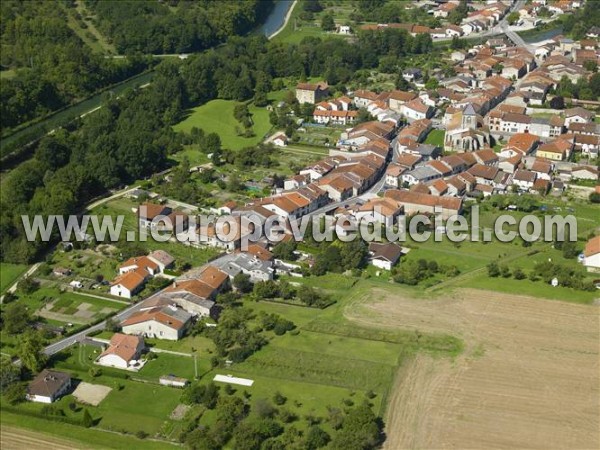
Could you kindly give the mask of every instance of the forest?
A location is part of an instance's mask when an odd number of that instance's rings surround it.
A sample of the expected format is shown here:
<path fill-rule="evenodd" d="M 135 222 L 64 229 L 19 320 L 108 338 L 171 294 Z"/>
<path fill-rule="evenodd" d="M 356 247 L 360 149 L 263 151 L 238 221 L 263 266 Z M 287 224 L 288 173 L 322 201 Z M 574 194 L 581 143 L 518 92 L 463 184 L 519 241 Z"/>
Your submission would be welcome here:
<path fill-rule="evenodd" d="M 108 59 L 100 55 L 92 53 L 68 25 L 65 10 L 53 2 L 15 1 L 1 1 L 0 6 L 0 40 L 2 47 L 0 62 L 3 70 L 12 70 L 15 75 L 10 78 L 3 78 L 0 87 L 0 127 L 3 134 L 18 125 L 40 117 L 76 101 L 86 97 L 104 87 L 128 78 L 146 69 L 150 63 L 147 59 L 140 57 L 117 59 Z"/>
<path fill-rule="evenodd" d="M 243 0 L 224 2 L 205 0 L 195 2 L 187 1 L 171 1 L 167 3 L 155 2 L 127 1 L 111 2 L 96 0 L 86 2 L 97 15 L 97 27 L 110 38 L 119 53 L 128 54 L 139 52 L 146 54 L 163 54 L 197 52 L 211 47 L 224 41 L 230 36 L 246 34 L 262 22 L 273 6 L 273 2 L 269 0 Z"/>

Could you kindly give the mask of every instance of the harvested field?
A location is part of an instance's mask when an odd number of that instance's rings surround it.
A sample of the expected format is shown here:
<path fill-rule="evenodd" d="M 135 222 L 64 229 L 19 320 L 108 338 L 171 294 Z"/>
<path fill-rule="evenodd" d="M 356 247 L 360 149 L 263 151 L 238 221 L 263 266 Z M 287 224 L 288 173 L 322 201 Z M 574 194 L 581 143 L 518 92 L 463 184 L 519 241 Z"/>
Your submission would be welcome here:
<path fill-rule="evenodd" d="M 80 402 L 94 406 L 98 406 L 103 399 L 109 394 L 112 389 L 110 387 L 102 385 L 88 383 L 86 382 L 80 382 L 77 386 L 72 395 Z"/>
<path fill-rule="evenodd" d="M 3 450 L 68 450 L 81 448 L 81 445 L 65 439 L 23 429 L 6 426 L 3 425 L 0 432 L 0 447 Z"/>
<path fill-rule="evenodd" d="M 600 319 L 598 307 L 470 289 L 457 290 L 442 298 L 419 300 L 403 297 L 401 290 L 382 289 L 369 295 L 376 301 L 353 303 L 344 313 L 352 321 L 377 327 L 414 328 L 423 331 L 450 333 L 461 337 L 465 343 L 465 352 L 454 360 L 430 357 L 422 353 L 400 368 L 387 410 L 386 449 L 428 448 L 538 448 L 542 449 L 559 448 L 595 449 L 600 447 L 599 363 Z"/>

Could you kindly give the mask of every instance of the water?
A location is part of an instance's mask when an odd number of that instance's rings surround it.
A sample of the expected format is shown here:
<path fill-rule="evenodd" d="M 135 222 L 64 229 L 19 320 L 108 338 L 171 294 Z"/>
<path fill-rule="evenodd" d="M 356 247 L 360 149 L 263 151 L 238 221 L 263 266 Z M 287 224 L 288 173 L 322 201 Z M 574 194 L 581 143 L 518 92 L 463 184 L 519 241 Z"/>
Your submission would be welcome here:
<path fill-rule="evenodd" d="M 282 27 L 285 21 L 286 14 L 293 4 L 293 0 L 280 0 L 276 2 L 276 3 L 271 13 L 264 24 L 260 29 L 261 33 L 268 37 L 270 36 Z"/>
<path fill-rule="evenodd" d="M 561 25 L 557 27 L 542 31 L 536 32 L 522 36 L 524 41 L 529 44 L 540 42 L 553 38 L 563 33 L 563 29 Z"/>

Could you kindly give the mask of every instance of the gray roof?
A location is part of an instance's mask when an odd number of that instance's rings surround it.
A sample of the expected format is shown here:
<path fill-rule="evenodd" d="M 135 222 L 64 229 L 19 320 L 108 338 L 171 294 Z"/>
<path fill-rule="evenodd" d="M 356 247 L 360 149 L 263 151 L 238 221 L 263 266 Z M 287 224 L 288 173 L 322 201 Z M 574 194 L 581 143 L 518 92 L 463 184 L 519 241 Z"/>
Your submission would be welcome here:
<path fill-rule="evenodd" d="M 436 151 L 440 151 L 440 148 L 437 146 L 429 144 L 419 144 L 417 147 L 417 151 L 423 156 L 429 156 L 433 155 Z"/>
<path fill-rule="evenodd" d="M 463 115 L 471 115 L 476 116 L 476 112 L 472 104 L 470 103 L 464 108 L 463 113 Z"/>
<path fill-rule="evenodd" d="M 415 179 L 419 180 L 423 180 L 428 179 L 434 177 L 438 177 L 440 176 L 439 172 L 428 166 L 420 166 L 409 172 L 407 175 L 412 175 Z"/>

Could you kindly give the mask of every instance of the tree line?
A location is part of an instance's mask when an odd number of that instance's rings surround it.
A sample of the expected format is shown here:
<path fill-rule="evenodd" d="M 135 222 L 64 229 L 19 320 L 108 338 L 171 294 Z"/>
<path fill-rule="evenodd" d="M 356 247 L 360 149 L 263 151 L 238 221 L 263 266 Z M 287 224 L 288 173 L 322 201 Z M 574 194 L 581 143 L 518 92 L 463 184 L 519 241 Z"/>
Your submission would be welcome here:
<path fill-rule="evenodd" d="M 3 1 L 0 5 L 0 15 L 2 19 L 0 30 L 0 40 L 2 44 L 2 50 L 0 58 L 2 69 L 16 70 L 15 77 L 3 79 L 0 85 L 0 127 L 3 133 L 19 125 L 45 115 L 86 97 L 102 88 L 128 78 L 143 71 L 152 64 L 151 60 L 139 56 L 114 60 L 92 53 L 68 25 L 66 11 L 54 2 L 31 2 Z"/>

